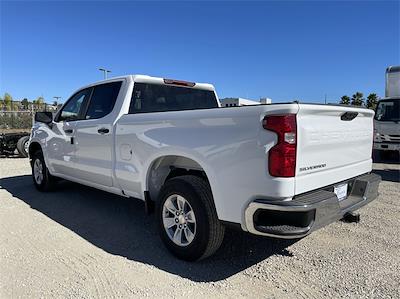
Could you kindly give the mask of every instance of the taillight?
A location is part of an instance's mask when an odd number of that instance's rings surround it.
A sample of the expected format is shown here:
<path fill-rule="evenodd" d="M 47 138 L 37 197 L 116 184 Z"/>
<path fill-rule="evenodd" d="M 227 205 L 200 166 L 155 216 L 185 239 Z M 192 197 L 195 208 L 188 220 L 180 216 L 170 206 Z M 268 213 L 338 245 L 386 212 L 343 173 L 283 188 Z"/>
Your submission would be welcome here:
<path fill-rule="evenodd" d="M 285 115 L 276 115 L 266 116 L 263 120 L 263 125 L 264 129 L 272 131 L 276 133 L 278 137 L 278 143 L 269 150 L 268 165 L 270 175 L 276 177 L 295 177 L 296 157 L 297 131 L 296 118 L 296 114 L 287 114 Z"/>

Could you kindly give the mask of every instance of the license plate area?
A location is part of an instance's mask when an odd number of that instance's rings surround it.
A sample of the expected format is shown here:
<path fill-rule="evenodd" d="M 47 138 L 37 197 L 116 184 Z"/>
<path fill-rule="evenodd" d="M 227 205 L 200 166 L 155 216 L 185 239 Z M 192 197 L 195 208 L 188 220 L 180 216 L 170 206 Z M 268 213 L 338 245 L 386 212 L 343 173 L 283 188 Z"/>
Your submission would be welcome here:
<path fill-rule="evenodd" d="M 335 185 L 334 188 L 334 192 L 336 195 L 339 201 L 345 200 L 347 198 L 348 184 L 349 183 L 340 183 L 342 184 Z"/>

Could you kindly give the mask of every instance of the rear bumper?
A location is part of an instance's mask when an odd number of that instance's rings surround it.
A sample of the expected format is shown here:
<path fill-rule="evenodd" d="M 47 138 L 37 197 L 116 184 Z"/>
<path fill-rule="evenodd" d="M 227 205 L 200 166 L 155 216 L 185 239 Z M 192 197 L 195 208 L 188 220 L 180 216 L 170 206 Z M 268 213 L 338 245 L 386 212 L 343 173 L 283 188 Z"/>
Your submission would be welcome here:
<path fill-rule="evenodd" d="M 378 189 L 381 177 L 375 174 L 366 174 L 347 181 L 349 188 L 348 195 L 345 200 L 339 201 L 333 190 L 332 186 L 295 197 L 290 201 L 256 200 L 250 203 L 245 212 L 245 218 L 247 229 L 250 233 L 265 236 L 290 239 L 303 237 L 318 229 L 342 218 L 346 213 L 354 211 L 375 199 L 378 195 Z"/>

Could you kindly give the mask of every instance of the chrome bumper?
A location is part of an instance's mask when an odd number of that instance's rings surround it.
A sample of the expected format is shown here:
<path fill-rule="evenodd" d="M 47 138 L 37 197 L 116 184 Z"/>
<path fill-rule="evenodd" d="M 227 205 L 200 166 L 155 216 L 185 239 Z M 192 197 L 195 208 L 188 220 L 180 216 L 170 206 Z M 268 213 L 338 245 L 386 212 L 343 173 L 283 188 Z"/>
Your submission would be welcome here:
<path fill-rule="evenodd" d="M 378 189 L 381 177 L 373 173 L 360 176 L 346 181 L 349 185 L 349 191 L 346 199 L 339 201 L 336 195 L 333 191 L 333 186 L 321 189 L 302 195 L 294 197 L 291 201 L 257 200 L 250 203 L 245 212 L 245 219 L 247 230 L 253 234 L 286 239 L 299 238 L 303 237 L 318 229 L 338 220 L 342 218 L 346 213 L 354 211 L 374 200 L 378 195 Z"/>

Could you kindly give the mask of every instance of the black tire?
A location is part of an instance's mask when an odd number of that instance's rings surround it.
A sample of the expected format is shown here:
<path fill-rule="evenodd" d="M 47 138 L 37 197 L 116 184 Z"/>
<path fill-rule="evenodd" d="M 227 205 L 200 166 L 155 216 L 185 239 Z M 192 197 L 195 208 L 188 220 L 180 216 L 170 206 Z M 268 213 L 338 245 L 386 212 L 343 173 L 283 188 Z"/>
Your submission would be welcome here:
<path fill-rule="evenodd" d="M 40 191 L 45 192 L 53 190 L 56 182 L 56 179 L 49 172 L 44 160 L 43 154 L 41 150 L 38 150 L 33 154 L 31 162 L 32 172 L 32 176 L 35 187 Z M 40 163 L 41 166 L 42 164 L 42 179 L 40 180 L 35 178 L 35 163 Z"/>
<path fill-rule="evenodd" d="M 17 143 L 17 149 L 20 156 L 24 157 L 28 157 L 27 147 L 26 146 L 28 145 L 29 141 L 29 136 L 24 136 L 19 139 Z"/>
<path fill-rule="evenodd" d="M 186 175 L 173 178 L 168 180 L 161 189 L 158 200 L 156 213 L 157 217 L 160 236 L 167 249 L 174 255 L 180 259 L 191 261 L 203 259 L 213 254 L 220 246 L 223 240 L 225 228 L 220 222 L 217 216 L 210 187 L 208 183 L 203 179 L 199 177 L 191 175 Z M 174 243 L 168 235 L 163 223 L 163 210 L 164 204 L 169 197 L 175 194 L 184 197 L 191 207 L 195 215 L 196 221 L 196 231 L 194 235 L 194 239 L 187 246 L 180 246 Z"/>

